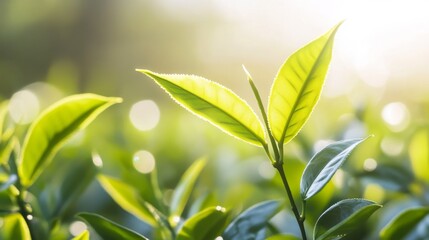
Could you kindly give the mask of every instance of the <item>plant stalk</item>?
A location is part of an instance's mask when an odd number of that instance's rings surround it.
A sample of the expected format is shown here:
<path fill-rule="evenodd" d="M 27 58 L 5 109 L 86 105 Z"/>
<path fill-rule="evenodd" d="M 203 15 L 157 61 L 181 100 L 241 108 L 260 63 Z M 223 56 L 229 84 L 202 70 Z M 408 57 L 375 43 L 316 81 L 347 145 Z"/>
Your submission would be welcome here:
<path fill-rule="evenodd" d="M 30 214 L 32 213 L 28 211 L 28 207 L 27 204 L 24 199 L 24 190 L 20 189 L 17 198 L 17 202 L 20 210 L 19 211 L 26 223 L 32 240 L 33 240 L 37 239 L 34 234 L 33 223 L 32 225 L 31 218 L 34 217 Z"/>
<path fill-rule="evenodd" d="M 283 168 L 283 164 L 277 164 L 273 166 L 276 168 L 280 175 L 288 197 L 291 204 L 292 210 L 293 212 L 300 229 L 302 237 L 303 240 L 307 240 L 306 231 L 305 232 L 304 221 L 305 219 L 301 217 L 297 207 L 293 198 L 293 196 L 289 185 Z"/>

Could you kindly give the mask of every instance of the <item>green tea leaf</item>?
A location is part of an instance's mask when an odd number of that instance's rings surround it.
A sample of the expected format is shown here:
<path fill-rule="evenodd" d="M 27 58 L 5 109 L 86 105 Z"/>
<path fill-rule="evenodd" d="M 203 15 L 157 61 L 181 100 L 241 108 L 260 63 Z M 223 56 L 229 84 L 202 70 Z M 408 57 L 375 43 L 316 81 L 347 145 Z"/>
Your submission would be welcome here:
<path fill-rule="evenodd" d="M 381 240 L 398 239 L 404 239 L 406 235 L 412 231 L 425 217 L 429 215 L 429 207 L 421 207 L 419 208 L 415 208 L 406 210 L 393 219 L 390 223 L 381 230 L 380 234 Z"/>
<path fill-rule="evenodd" d="M 284 144 L 288 142 L 297 135 L 309 117 L 320 95 L 321 91 L 331 58 L 335 33 L 341 24 L 339 23 L 327 33 L 300 49 L 289 57 L 280 69 L 274 81 L 269 98 L 268 115 L 271 130 L 275 138 L 279 143 Z"/>
<path fill-rule="evenodd" d="M 80 234 L 73 238 L 72 240 L 90 240 L 90 234 L 88 230 L 83 231 L 81 234 Z"/>
<path fill-rule="evenodd" d="M 224 240 L 231 240 L 250 239 L 248 238 L 256 239 L 255 236 L 257 236 L 258 232 L 264 228 L 265 228 L 269 220 L 280 210 L 281 204 L 279 201 L 272 200 L 256 204 L 245 211 L 232 221 L 228 226 L 222 235 Z"/>
<path fill-rule="evenodd" d="M 309 162 L 306 167 L 301 178 L 300 190 L 301 194 L 303 200 L 307 200 L 319 192 L 329 181 L 338 169 L 348 157 L 353 150 L 361 143 L 367 139 L 353 139 L 340 141 L 330 144 L 315 155 L 313 157 Z"/>
<path fill-rule="evenodd" d="M 139 240 L 146 240 L 147 238 L 141 235 L 136 232 L 119 225 L 101 216 L 95 214 L 87 213 L 79 213 L 77 216 L 81 218 L 91 226 L 99 236 L 103 239 L 116 239 Z"/>
<path fill-rule="evenodd" d="M 114 201 L 126 211 L 134 215 L 149 224 L 155 226 L 157 222 L 149 209 L 144 205 L 144 201 L 139 195 L 137 191 L 131 186 L 117 179 L 103 175 L 99 175 L 97 178 L 101 185 L 108 194 L 112 197 Z"/>
<path fill-rule="evenodd" d="M 184 174 L 180 180 L 176 188 L 173 193 L 172 197 L 172 201 L 170 207 L 170 213 L 172 217 L 180 217 L 184 209 L 194 187 L 197 179 L 206 164 L 206 159 L 200 159 L 193 163 Z"/>
<path fill-rule="evenodd" d="M 12 195 L 9 191 L 0 191 L 0 217 L 11 214 L 12 213 L 20 211 L 16 201 L 16 197 Z"/>
<path fill-rule="evenodd" d="M 45 217 L 50 220 L 59 218 L 73 203 L 75 203 L 84 191 L 94 179 L 97 170 L 90 159 L 82 158 L 84 159 L 77 159 L 74 161 L 67 161 L 60 164 L 54 163 L 45 170 L 46 174 L 39 179 L 46 182 L 42 185 L 43 187 L 38 197 L 41 208 Z M 37 187 L 38 183 L 32 186 Z M 51 169 L 57 170 L 53 172 Z"/>
<path fill-rule="evenodd" d="M 216 207 L 211 207 L 204 210 L 193 216 L 186 221 L 184 223 L 182 227 L 179 231 L 176 240 L 199 240 L 214 239 L 219 236 L 220 236 L 226 225 L 229 215 L 224 208 L 218 206 Z"/>
<path fill-rule="evenodd" d="M 78 131 L 84 128 L 96 118 L 96 116 L 113 104 L 121 102 L 121 98 L 111 98 L 90 94 L 81 94 L 68 97 L 58 102 L 43 112 L 31 125 L 24 142 L 18 168 L 18 172 L 21 180 L 21 184 L 26 187 L 30 186 L 37 178 L 43 170 L 50 162 L 53 156 L 64 143 L 69 138 Z"/>
<path fill-rule="evenodd" d="M 11 214 L 4 217 L 2 226 L 0 228 L 0 239 L 31 239 L 30 232 L 24 219 L 20 214 L 16 213 L 17 214 Z"/>
<path fill-rule="evenodd" d="M 314 230 L 314 239 L 318 240 L 331 239 L 338 239 L 354 231 L 359 229 L 366 220 L 377 210 L 382 207 L 382 206 L 370 201 L 363 199 L 345 199 L 333 205 L 324 212 L 319 218 L 316 223 Z"/>
<path fill-rule="evenodd" d="M 219 84 L 198 76 L 190 75 L 179 75 L 159 74 L 146 70 L 139 70 L 138 71 L 145 74 L 151 78 L 165 90 L 175 100 L 186 109 L 208 121 L 220 129 L 229 134 L 250 143 L 257 145 L 265 144 L 264 132 L 261 123 L 252 109 L 247 103 L 230 90 Z"/>

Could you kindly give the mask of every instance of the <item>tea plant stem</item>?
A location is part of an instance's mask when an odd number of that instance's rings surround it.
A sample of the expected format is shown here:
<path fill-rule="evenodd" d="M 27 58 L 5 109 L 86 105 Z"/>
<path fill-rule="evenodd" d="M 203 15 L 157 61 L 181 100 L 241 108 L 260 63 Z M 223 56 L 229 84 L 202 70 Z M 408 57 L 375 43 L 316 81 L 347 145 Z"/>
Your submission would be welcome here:
<path fill-rule="evenodd" d="M 293 198 L 293 196 L 289 185 L 283 168 L 283 164 L 276 164 L 274 167 L 276 168 L 280 175 L 288 197 L 291 204 L 292 210 L 299 226 L 303 240 L 305 240 L 307 239 L 304 225 L 304 221 L 305 219 L 301 217 L 297 207 Z"/>
<path fill-rule="evenodd" d="M 28 202 L 27 204 L 24 198 L 25 191 L 21 189 L 20 188 L 17 198 L 17 202 L 20 210 L 19 211 L 26 223 L 32 240 L 33 240 L 37 239 L 34 234 L 34 231 L 33 226 L 31 220 L 32 216 L 30 211 L 28 209 Z"/>

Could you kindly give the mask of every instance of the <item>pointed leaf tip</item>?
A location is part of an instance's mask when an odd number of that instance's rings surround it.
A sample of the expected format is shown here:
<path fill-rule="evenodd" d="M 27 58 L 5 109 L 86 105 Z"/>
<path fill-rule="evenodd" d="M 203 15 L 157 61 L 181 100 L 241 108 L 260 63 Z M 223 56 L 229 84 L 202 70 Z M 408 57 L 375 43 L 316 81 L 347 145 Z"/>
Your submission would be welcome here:
<path fill-rule="evenodd" d="M 303 200 L 308 200 L 316 194 L 323 189 L 323 188 L 330 180 L 338 169 L 344 162 L 349 156 L 354 149 L 360 144 L 369 138 L 369 137 L 362 139 L 352 139 L 339 141 L 331 144 L 326 147 L 319 152 L 314 155 L 307 165 L 303 173 L 301 180 L 300 187 L 301 195 Z"/>
<path fill-rule="evenodd" d="M 111 97 L 107 97 L 89 93 L 79 94 L 67 97 L 57 102 L 41 113 L 32 124 L 27 132 L 23 145 L 18 167 L 18 172 L 23 186 L 28 187 L 36 180 L 43 170 L 50 162 L 57 151 L 72 135 L 88 126 L 98 115 L 111 106 L 122 101 L 122 98 Z"/>
<path fill-rule="evenodd" d="M 288 58 L 279 70 L 271 89 L 268 108 L 268 117 L 271 130 L 276 140 L 281 144 L 285 144 L 295 137 L 308 119 L 316 104 L 319 98 L 331 59 L 335 34 L 342 22 L 341 22 L 326 33 L 297 51 Z"/>

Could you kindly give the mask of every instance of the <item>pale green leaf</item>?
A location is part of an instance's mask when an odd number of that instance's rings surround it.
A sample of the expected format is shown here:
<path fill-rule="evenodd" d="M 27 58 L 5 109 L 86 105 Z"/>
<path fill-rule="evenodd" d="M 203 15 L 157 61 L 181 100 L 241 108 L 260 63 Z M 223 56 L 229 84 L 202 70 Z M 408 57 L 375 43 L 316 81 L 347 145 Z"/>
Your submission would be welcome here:
<path fill-rule="evenodd" d="M 288 142 L 297 135 L 309 117 L 320 95 L 321 91 L 331 58 L 335 33 L 341 24 L 341 22 L 325 34 L 302 48 L 290 56 L 282 66 L 279 71 L 274 81 L 269 98 L 268 117 L 271 131 L 277 141 L 282 144 Z"/>
<path fill-rule="evenodd" d="M 195 185 L 197 179 L 206 164 L 206 159 L 200 159 L 195 162 L 189 167 L 180 180 L 173 193 L 170 208 L 170 213 L 173 218 L 181 216 L 188 200 Z"/>
<path fill-rule="evenodd" d="M 404 239 L 406 235 L 412 231 L 426 216 L 429 216 L 429 207 L 421 207 L 419 208 L 415 208 L 406 210 L 393 219 L 390 223 L 381 230 L 380 234 L 381 240 L 398 239 Z"/>
<path fill-rule="evenodd" d="M 359 229 L 371 215 L 382 206 L 370 201 L 363 199 L 345 199 L 333 205 L 329 208 L 320 216 L 315 225 L 314 232 L 314 239 L 318 240 L 333 239 L 339 239 Z"/>
<path fill-rule="evenodd" d="M 155 226 L 157 223 L 150 209 L 144 204 L 144 200 L 140 197 L 138 192 L 131 186 L 117 179 L 103 175 L 99 175 L 97 178 L 101 185 L 104 189 L 120 207 L 149 224 Z"/>
<path fill-rule="evenodd" d="M 134 231 L 124 227 L 105 218 L 101 216 L 95 214 L 87 213 L 81 213 L 76 216 L 81 218 L 91 226 L 98 235 L 104 239 L 116 239 L 139 240 L 147 240 L 147 238 Z"/>
<path fill-rule="evenodd" d="M 68 139 L 75 133 L 84 128 L 89 124 L 103 111 L 113 104 L 121 102 L 121 98 L 110 98 L 92 94 L 81 94 L 68 97 L 56 103 L 46 110 L 34 121 L 26 135 L 21 154 L 18 169 L 19 176 L 21 180 L 21 184 L 26 187 L 30 186 L 37 178 L 43 170 L 50 162 L 53 156 L 64 143 Z"/>
<path fill-rule="evenodd" d="M 2 226 L 0 228 L 0 239 L 31 239 L 30 232 L 26 223 L 24 219 L 21 214 L 15 213 L 16 214 L 11 214 L 4 217 L 2 222 Z"/>
<path fill-rule="evenodd" d="M 229 214 L 224 208 L 217 206 L 219 207 L 211 207 L 204 210 L 198 213 L 187 220 L 179 231 L 176 240 L 201 240 L 214 239 L 220 235 L 226 226 Z"/>
<path fill-rule="evenodd" d="M 151 78 L 165 90 L 175 100 L 186 109 L 208 121 L 225 132 L 231 135 L 250 143 L 257 145 L 265 144 L 264 130 L 255 113 L 247 103 L 230 90 L 219 84 L 198 76 L 190 75 L 180 75 L 160 74 L 152 72 L 148 70 L 136 70 L 145 74 Z"/>
<path fill-rule="evenodd" d="M 88 230 L 84 230 L 83 232 L 73 238 L 72 240 L 90 240 L 90 234 Z"/>
<path fill-rule="evenodd" d="M 354 139 L 339 141 L 331 144 L 326 147 L 316 154 L 312 158 L 307 165 L 303 173 L 301 180 L 300 189 L 301 195 L 303 200 L 307 200 L 319 192 L 329 181 L 338 169 L 348 157 L 355 148 L 366 139 Z"/>

